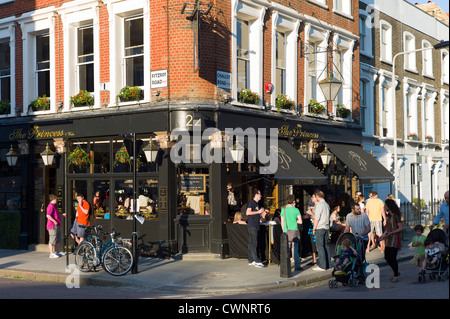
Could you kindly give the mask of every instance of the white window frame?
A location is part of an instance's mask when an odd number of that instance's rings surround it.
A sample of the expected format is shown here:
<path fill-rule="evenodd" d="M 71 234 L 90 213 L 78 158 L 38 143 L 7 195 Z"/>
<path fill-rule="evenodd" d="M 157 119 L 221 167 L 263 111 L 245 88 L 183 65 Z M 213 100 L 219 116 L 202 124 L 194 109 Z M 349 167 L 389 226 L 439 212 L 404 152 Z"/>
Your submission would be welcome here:
<path fill-rule="evenodd" d="M 100 45 L 99 34 L 100 30 L 99 21 L 99 9 L 97 0 L 85 0 L 83 3 L 71 2 L 66 3 L 59 8 L 58 12 L 61 16 L 63 27 L 63 38 L 65 50 L 64 51 L 64 99 L 63 112 L 74 111 L 83 111 L 89 109 L 90 106 L 71 108 L 70 103 L 70 97 L 78 94 L 80 90 L 79 86 L 78 59 L 77 53 L 78 49 L 77 33 L 78 29 L 89 26 L 93 26 L 94 66 L 94 92 L 90 92 L 94 97 L 94 104 L 93 108 L 101 108 L 100 85 Z"/>
<path fill-rule="evenodd" d="M 372 23 L 371 21 L 372 17 L 364 10 L 359 9 L 359 14 L 360 22 L 364 22 L 360 24 L 360 35 L 361 33 L 361 28 L 363 28 L 364 32 L 364 37 L 360 37 L 359 42 L 360 40 L 360 53 L 370 58 L 374 58 L 373 54 L 372 33 Z M 361 48 L 363 47 L 361 43 L 363 40 L 364 42 L 364 50 Z M 370 25 L 370 27 L 367 26 Z"/>
<path fill-rule="evenodd" d="M 237 105 L 261 109 L 263 106 L 264 94 L 262 90 L 263 84 L 263 59 L 264 55 L 263 48 L 263 37 L 264 19 L 266 11 L 272 4 L 265 0 L 232 0 L 231 4 L 232 8 L 231 31 L 232 35 L 231 48 L 232 90 L 232 104 Z M 250 55 L 249 60 L 249 79 L 248 88 L 253 92 L 257 93 L 260 97 L 260 104 L 256 105 L 246 104 L 238 102 L 238 94 L 242 88 L 237 88 L 237 44 L 236 40 L 237 30 L 237 19 L 247 21 L 249 25 L 249 49 Z"/>
<path fill-rule="evenodd" d="M 405 109 L 403 113 L 404 115 L 404 129 L 403 136 L 404 140 L 408 140 L 408 133 L 419 133 L 418 120 L 419 120 L 417 115 L 419 109 L 418 100 L 420 97 L 421 88 L 420 83 L 413 79 L 405 77 L 403 80 L 403 94 Z M 408 108 L 405 107 L 408 105 Z"/>
<path fill-rule="evenodd" d="M 309 44 L 310 42 L 315 44 L 315 49 L 317 53 L 315 54 L 316 72 L 315 76 L 316 80 L 316 84 L 321 80 L 327 77 L 328 68 L 327 70 L 328 52 L 327 48 L 328 44 L 328 39 L 330 34 L 330 30 L 325 29 L 307 22 L 304 29 L 305 35 L 305 75 L 304 114 L 310 114 L 308 106 L 312 97 L 309 92 L 312 86 L 308 83 L 309 75 L 308 58 L 309 60 Z M 318 85 L 315 85 L 315 90 L 314 88 L 316 97 L 316 101 L 327 107 L 327 102 L 323 94 Z"/>
<path fill-rule="evenodd" d="M 335 114 L 336 116 L 337 104 L 342 104 L 351 111 L 349 118 L 346 120 L 351 120 L 353 111 L 353 98 L 352 94 L 353 90 L 353 49 L 355 41 L 342 35 L 338 33 L 335 33 L 333 41 L 333 47 L 334 53 L 340 52 L 340 54 L 334 54 L 334 67 L 340 65 L 341 65 L 341 70 L 335 71 L 335 75 L 338 79 L 341 74 L 342 87 L 336 99 L 333 103 L 333 114 Z M 337 57 L 341 57 L 341 61 L 337 61 Z"/>
<path fill-rule="evenodd" d="M 380 61 L 383 62 L 387 63 L 392 64 L 392 25 L 387 22 L 383 20 L 380 20 Z M 383 29 L 386 29 L 386 38 L 383 38 Z M 385 54 L 383 50 L 384 42 L 386 46 L 386 49 Z"/>
<path fill-rule="evenodd" d="M 334 0 L 333 3 L 333 12 L 340 15 L 350 19 L 353 19 L 352 12 L 352 1 L 350 0 Z"/>
<path fill-rule="evenodd" d="M 297 86 L 298 54 L 298 34 L 301 21 L 296 14 L 289 11 L 290 9 L 274 3 L 274 6 L 279 10 L 274 10 L 272 16 L 272 73 L 272 83 L 276 84 L 276 36 L 277 32 L 285 33 L 285 77 L 284 81 L 285 85 L 285 90 L 284 94 L 289 98 L 294 101 L 296 110 L 297 106 L 297 96 L 298 90 Z M 272 109 L 274 109 L 276 103 L 277 95 L 273 93 L 271 96 Z"/>
<path fill-rule="evenodd" d="M 363 127 L 362 135 L 368 137 L 374 136 L 375 132 L 375 98 L 375 89 L 374 91 L 376 76 L 377 78 L 377 71 L 372 66 L 365 64 L 360 64 L 361 66 L 360 81 L 366 82 L 366 91 L 364 92 L 366 95 L 365 97 L 366 103 L 364 106 L 362 103 L 362 98 L 360 107 L 365 109 L 365 123 L 360 123 Z"/>
<path fill-rule="evenodd" d="M 325 9 L 328 9 L 327 3 L 326 2 L 328 1 L 324 0 L 306 0 L 309 2 Z"/>
<path fill-rule="evenodd" d="M 435 127 L 435 110 L 434 105 L 436 101 L 437 93 L 437 89 L 431 86 L 424 84 L 422 88 L 422 129 L 422 133 L 421 140 L 426 142 L 425 136 L 428 135 L 432 136 L 434 141 L 436 136 Z"/>
<path fill-rule="evenodd" d="M 449 91 L 444 89 L 441 89 L 440 95 L 441 107 L 441 117 L 442 121 L 441 132 L 442 145 L 443 144 L 449 145 L 450 133 L 450 126 L 449 122 L 450 122 L 449 116 L 450 118 L 449 109 Z M 442 142 L 442 141 L 446 141 L 446 143 Z"/>
<path fill-rule="evenodd" d="M 378 105 L 379 115 L 379 131 L 381 139 L 393 139 L 393 126 L 397 123 L 393 123 L 392 108 L 391 102 L 392 100 L 392 73 L 381 70 L 379 76 L 379 80 L 378 91 L 379 101 Z M 387 135 L 384 137 L 383 130 L 385 127 L 387 130 Z"/>
<path fill-rule="evenodd" d="M 22 31 L 23 63 L 23 109 L 22 116 L 55 113 L 56 109 L 56 94 L 55 45 L 55 22 L 56 14 L 54 6 L 26 13 L 17 19 Z M 36 36 L 44 33 L 49 33 L 49 38 L 50 78 L 50 110 L 46 111 L 33 111 L 28 105 L 38 97 L 36 90 L 35 68 L 36 60 Z"/>
<path fill-rule="evenodd" d="M 404 55 L 404 66 L 405 70 L 415 73 L 419 73 L 417 72 L 416 57 L 416 52 L 412 52 Z M 403 37 L 404 51 L 412 51 L 416 50 L 415 37 L 412 33 L 406 31 L 403 33 Z"/>
<path fill-rule="evenodd" d="M 449 66 L 449 53 L 447 50 L 443 49 L 442 51 L 441 49 L 441 84 L 449 84 L 449 73 L 450 75 Z"/>
<path fill-rule="evenodd" d="M 433 61 L 432 57 L 433 53 L 433 49 L 428 49 L 423 51 L 422 52 L 422 75 L 428 77 L 433 78 Z M 426 40 L 422 40 L 422 48 L 430 47 L 433 48 L 433 47 L 430 42 Z"/>
<path fill-rule="evenodd" d="M 16 88 L 15 83 L 15 76 L 16 72 L 14 72 L 15 68 L 15 26 L 13 22 L 12 22 L 10 18 L 0 19 L 0 38 L 4 42 L 9 42 L 10 52 L 10 72 L 9 76 L 10 80 L 10 114 L 0 114 L 0 118 L 15 116 L 16 99 L 15 92 Z"/>
<path fill-rule="evenodd" d="M 110 19 L 109 29 L 110 49 L 110 107 L 116 106 L 116 97 L 121 89 L 125 86 L 124 79 L 124 67 L 123 63 L 124 53 L 124 32 L 123 28 L 125 19 L 139 15 L 143 16 L 144 55 L 144 84 L 141 88 L 144 93 L 144 99 L 139 102 L 150 102 L 152 98 L 150 76 L 151 72 L 150 37 L 150 5 L 149 0 L 104 0 L 107 6 Z M 118 102 L 119 105 L 134 104 L 137 102 Z"/>

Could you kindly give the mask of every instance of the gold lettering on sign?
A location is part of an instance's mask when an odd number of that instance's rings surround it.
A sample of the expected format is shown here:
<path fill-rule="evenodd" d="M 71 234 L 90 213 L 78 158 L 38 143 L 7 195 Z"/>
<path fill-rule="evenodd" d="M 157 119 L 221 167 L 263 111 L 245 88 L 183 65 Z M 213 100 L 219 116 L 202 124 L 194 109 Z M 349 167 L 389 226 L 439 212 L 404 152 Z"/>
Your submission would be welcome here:
<path fill-rule="evenodd" d="M 302 126 L 300 124 L 296 124 L 298 125 L 291 129 L 289 125 L 283 125 L 278 131 L 279 136 L 289 137 L 296 138 L 317 139 L 319 138 L 319 133 L 315 133 L 309 132 L 302 130 Z"/>
<path fill-rule="evenodd" d="M 63 130 L 46 131 L 45 129 L 40 129 L 39 126 L 35 125 L 27 131 L 26 132 L 22 129 L 17 129 L 12 132 L 9 136 L 10 141 L 11 140 L 26 139 L 37 139 L 54 138 L 58 138 L 74 136 L 75 134 L 72 132 L 66 132 Z"/>

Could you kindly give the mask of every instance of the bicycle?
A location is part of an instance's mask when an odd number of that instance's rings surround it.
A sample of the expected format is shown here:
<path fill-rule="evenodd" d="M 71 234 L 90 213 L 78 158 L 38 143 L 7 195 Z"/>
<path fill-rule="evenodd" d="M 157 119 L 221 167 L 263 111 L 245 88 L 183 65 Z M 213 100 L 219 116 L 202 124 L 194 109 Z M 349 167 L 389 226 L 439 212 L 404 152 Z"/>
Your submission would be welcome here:
<path fill-rule="evenodd" d="M 90 271 L 100 264 L 105 271 L 114 276 L 123 276 L 131 270 L 134 260 L 131 251 L 127 248 L 118 244 L 115 237 L 119 235 L 113 229 L 111 233 L 103 233 L 111 235 L 108 242 L 104 243 L 99 234 L 102 227 L 100 225 L 89 228 L 95 232 L 91 233 L 87 237 L 77 248 L 75 254 L 75 263 L 81 271 L 86 272 Z"/>

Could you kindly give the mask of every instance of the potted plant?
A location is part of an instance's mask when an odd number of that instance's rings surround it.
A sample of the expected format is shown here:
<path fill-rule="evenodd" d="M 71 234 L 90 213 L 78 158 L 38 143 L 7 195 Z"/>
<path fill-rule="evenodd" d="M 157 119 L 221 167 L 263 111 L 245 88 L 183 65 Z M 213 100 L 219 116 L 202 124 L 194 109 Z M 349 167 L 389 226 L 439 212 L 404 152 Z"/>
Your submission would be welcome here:
<path fill-rule="evenodd" d="M 122 146 L 116 153 L 114 157 L 114 166 L 118 166 L 120 163 L 123 164 L 130 164 L 130 157 L 125 146 Z"/>
<path fill-rule="evenodd" d="M 309 112 L 313 114 L 322 114 L 325 110 L 325 106 L 324 106 L 315 100 L 312 100 L 311 98 L 309 105 Z"/>
<path fill-rule="evenodd" d="M 70 97 L 70 102 L 71 106 L 77 107 L 88 106 L 90 107 L 94 105 L 94 96 L 91 95 L 89 91 L 84 90 L 80 90 L 78 94 Z"/>
<path fill-rule="evenodd" d="M 426 141 L 431 142 L 433 141 L 433 137 L 430 135 L 426 135 L 425 137 Z"/>
<path fill-rule="evenodd" d="M 140 88 L 136 86 L 132 87 L 128 86 L 126 86 L 120 90 L 118 95 L 117 96 L 118 99 L 122 102 L 138 101 L 143 99 L 143 92 Z"/>
<path fill-rule="evenodd" d="M 408 138 L 411 140 L 417 140 L 418 138 L 418 137 L 417 133 L 411 132 L 408 133 Z"/>
<path fill-rule="evenodd" d="M 43 97 L 39 97 L 35 100 L 30 103 L 29 108 L 30 108 L 34 111 L 45 111 L 50 110 L 50 99 L 45 95 L 41 96 Z"/>
<path fill-rule="evenodd" d="M 238 101 L 242 103 L 251 104 L 259 104 L 260 98 L 258 94 L 251 91 L 252 90 L 242 88 L 240 92 L 238 94 Z"/>
<path fill-rule="evenodd" d="M 278 112 L 279 114 L 281 110 L 294 110 L 295 103 L 291 100 L 285 95 L 283 94 L 281 94 L 277 97 L 276 102 L 276 108 Z"/>
<path fill-rule="evenodd" d="M 88 165 L 94 164 L 94 162 L 92 158 L 92 155 L 88 153 L 79 147 L 76 147 L 69 155 L 67 159 L 67 163 L 70 165 L 73 165 L 81 167 L 90 166 Z"/>
<path fill-rule="evenodd" d="M 9 114 L 11 109 L 10 101 L 8 100 L 0 100 L 0 115 Z"/>
<path fill-rule="evenodd" d="M 336 111 L 338 117 L 343 118 L 348 118 L 348 117 L 350 114 L 350 110 L 345 107 L 344 105 L 338 103 Z"/>

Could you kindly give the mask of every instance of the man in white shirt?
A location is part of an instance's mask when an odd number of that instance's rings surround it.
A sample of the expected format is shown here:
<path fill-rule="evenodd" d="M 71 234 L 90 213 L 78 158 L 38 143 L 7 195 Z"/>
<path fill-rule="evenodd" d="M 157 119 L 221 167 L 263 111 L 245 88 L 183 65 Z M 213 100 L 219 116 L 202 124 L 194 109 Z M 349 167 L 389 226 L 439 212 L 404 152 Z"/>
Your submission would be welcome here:
<path fill-rule="evenodd" d="M 316 242 L 316 246 L 318 253 L 319 258 L 318 261 L 318 266 L 314 267 L 313 270 L 324 271 L 330 267 L 330 252 L 328 244 L 329 229 L 330 211 L 329 205 L 327 203 L 324 198 L 324 193 L 319 190 L 315 192 L 316 201 L 317 202 L 314 208 L 314 222 L 313 233 L 315 236 Z"/>

